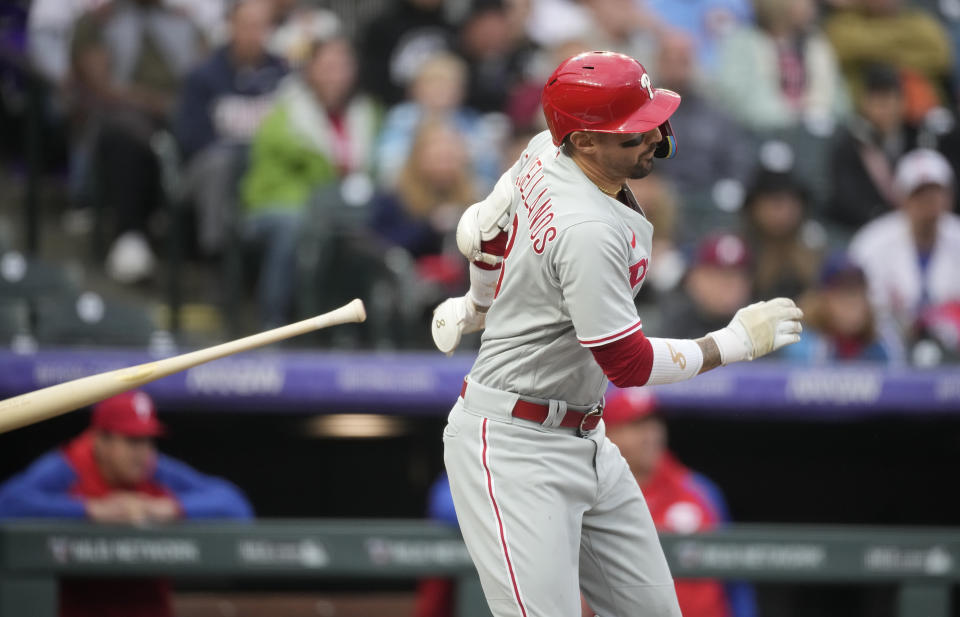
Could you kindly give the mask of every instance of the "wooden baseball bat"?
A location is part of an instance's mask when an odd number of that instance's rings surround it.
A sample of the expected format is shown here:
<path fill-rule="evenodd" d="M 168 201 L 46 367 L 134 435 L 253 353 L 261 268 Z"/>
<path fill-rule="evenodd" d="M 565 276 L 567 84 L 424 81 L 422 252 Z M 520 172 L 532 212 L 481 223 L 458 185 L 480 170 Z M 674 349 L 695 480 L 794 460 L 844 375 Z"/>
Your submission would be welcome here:
<path fill-rule="evenodd" d="M 161 378 L 219 358 L 253 349 L 320 329 L 345 323 L 362 322 L 367 318 L 361 299 L 355 299 L 342 307 L 315 317 L 214 346 L 156 361 L 76 379 L 17 396 L 0 402 L 0 434 L 87 406 L 125 391 L 133 389 Z"/>

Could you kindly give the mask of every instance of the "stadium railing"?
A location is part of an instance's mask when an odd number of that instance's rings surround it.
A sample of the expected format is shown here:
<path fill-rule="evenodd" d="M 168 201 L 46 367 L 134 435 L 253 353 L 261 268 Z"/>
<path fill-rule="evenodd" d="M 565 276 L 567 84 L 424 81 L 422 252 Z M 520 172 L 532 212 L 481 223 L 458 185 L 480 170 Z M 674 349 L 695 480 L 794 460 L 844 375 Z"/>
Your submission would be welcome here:
<path fill-rule="evenodd" d="M 458 616 L 463 617 L 489 616 L 469 557 L 456 530 L 423 521 L 267 520 L 249 524 L 185 524 L 154 528 L 140 528 L 52 522 L 0 523 L 0 617 L 55 617 L 59 576 L 162 576 L 180 580 L 217 577 L 302 580 L 305 584 L 323 579 L 357 580 L 414 579 L 431 574 L 459 579 Z M 675 578 L 715 578 L 770 582 L 850 584 L 898 584 L 897 617 L 949 617 L 951 608 L 951 587 L 960 581 L 960 529 L 934 529 L 741 525 L 706 534 L 661 536 Z"/>

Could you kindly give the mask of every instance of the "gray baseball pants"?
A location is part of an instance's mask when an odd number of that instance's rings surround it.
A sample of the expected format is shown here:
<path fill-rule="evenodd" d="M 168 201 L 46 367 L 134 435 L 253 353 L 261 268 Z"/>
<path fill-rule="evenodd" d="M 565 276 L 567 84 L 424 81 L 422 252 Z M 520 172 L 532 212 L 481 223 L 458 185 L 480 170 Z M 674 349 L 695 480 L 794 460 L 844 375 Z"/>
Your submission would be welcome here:
<path fill-rule="evenodd" d="M 458 520 L 468 550 L 479 574 L 486 599 L 494 617 L 580 617 L 580 590 L 599 617 L 681 617 L 673 581 L 644 497 L 618 449 L 605 436 L 603 422 L 585 438 L 577 435 L 576 429 L 552 427 L 514 418 L 509 414 L 518 396 L 472 383 L 450 412 L 444 433 L 445 461 Z"/>

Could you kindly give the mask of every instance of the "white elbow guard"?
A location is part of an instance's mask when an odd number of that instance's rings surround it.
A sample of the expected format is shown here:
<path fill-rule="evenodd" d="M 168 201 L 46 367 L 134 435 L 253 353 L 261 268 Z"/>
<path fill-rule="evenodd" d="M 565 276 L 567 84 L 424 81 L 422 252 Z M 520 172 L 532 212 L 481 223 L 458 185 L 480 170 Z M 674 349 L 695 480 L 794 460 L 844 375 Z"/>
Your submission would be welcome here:
<path fill-rule="evenodd" d="M 482 201 L 470 206 L 461 217 L 457 229 L 456 237 L 459 250 L 469 261 L 480 261 L 496 266 L 503 258 L 481 252 L 481 243 L 492 239 L 509 227 L 514 188 L 508 172 L 501 176 L 490 195 Z"/>

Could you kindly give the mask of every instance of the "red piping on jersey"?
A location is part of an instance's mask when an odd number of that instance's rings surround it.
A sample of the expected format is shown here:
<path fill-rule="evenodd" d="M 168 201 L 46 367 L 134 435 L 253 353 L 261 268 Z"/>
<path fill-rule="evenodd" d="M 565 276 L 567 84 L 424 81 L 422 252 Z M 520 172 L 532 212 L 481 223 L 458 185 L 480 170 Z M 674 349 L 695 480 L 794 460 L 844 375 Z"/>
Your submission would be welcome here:
<path fill-rule="evenodd" d="M 510 254 L 514 245 L 518 224 L 518 215 L 515 214 L 512 225 L 512 227 L 501 264 L 504 265 L 506 260 Z M 494 295 L 494 299 L 498 296 L 505 272 L 505 267 L 502 267 L 498 279 Z"/>
<path fill-rule="evenodd" d="M 503 524 L 499 508 L 493 493 L 492 478 L 488 463 L 487 423 L 488 419 L 484 418 L 482 422 L 482 441 L 483 445 L 482 454 L 482 460 L 484 469 L 486 474 L 488 493 L 490 497 L 498 523 L 500 538 L 509 574 L 517 602 L 523 617 L 527 616 L 526 610 L 522 601 L 517 583 L 515 574 L 508 550 Z"/>
<path fill-rule="evenodd" d="M 592 339 L 578 339 L 581 345 L 589 347 L 615 341 L 625 337 L 642 328 L 642 320 L 640 320 L 620 331 L 600 338 Z"/>
<path fill-rule="evenodd" d="M 654 355 L 652 345 L 642 332 L 638 330 L 622 339 L 602 345 L 590 348 L 595 360 L 612 383 L 621 388 L 645 385 L 649 379 L 652 370 Z"/>

